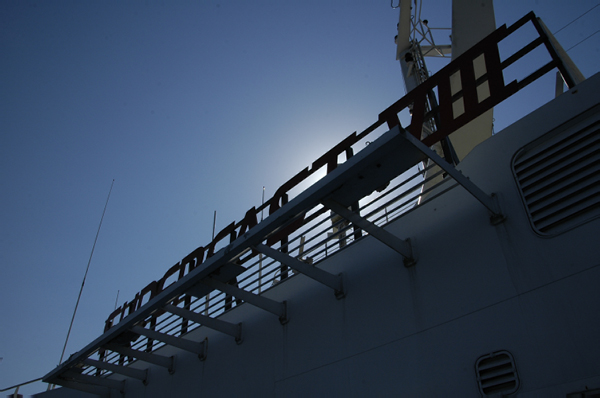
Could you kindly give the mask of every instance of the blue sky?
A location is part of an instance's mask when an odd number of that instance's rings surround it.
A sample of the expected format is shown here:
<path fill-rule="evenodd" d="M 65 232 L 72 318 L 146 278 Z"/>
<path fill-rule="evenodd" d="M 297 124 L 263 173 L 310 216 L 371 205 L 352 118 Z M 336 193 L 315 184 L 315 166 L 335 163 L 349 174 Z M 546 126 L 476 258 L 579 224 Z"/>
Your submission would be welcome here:
<path fill-rule="evenodd" d="M 104 321 L 114 308 L 118 292 L 120 305 L 192 250 L 211 240 L 213 212 L 217 210 L 217 230 L 242 217 L 247 209 L 260 203 L 264 185 L 267 199 L 283 183 L 353 131 L 361 131 L 377 120 L 378 113 L 405 94 L 393 43 L 399 13 L 386 1 L 232 1 L 127 1 L 4 1 L 0 3 L 0 164 L 2 187 L 0 194 L 0 358 L 0 389 L 44 375 L 57 365 L 109 188 L 115 181 L 66 354 L 74 353 L 102 333 Z M 598 1 L 507 1 L 496 4 L 496 22 L 510 24 L 533 9 L 554 32 L 596 5 Z M 600 6 L 556 34 L 566 50 L 597 31 Z M 587 77 L 597 72 L 600 55 L 600 33 L 568 52 Z M 425 0 L 422 15 L 432 27 L 450 27 L 450 2 Z M 497 116 L 497 130 L 527 109 L 519 105 Z M 546 102 L 555 91 L 550 83 L 534 96 Z M 46 387 L 40 384 L 19 391 L 27 395 Z"/>

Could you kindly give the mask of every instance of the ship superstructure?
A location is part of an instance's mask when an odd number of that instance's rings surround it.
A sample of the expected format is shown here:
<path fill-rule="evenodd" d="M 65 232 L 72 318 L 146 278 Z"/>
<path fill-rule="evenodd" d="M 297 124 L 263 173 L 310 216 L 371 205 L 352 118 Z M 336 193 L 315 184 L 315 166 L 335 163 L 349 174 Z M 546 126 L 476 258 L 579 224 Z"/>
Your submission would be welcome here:
<path fill-rule="evenodd" d="M 595 241 L 600 227 L 600 75 L 582 81 L 540 21 L 530 13 L 511 26 L 499 27 L 434 75 L 420 81 L 405 96 L 381 112 L 370 127 L 349 136 L 282 185 L 271 198 L 218 232 L 212 241 L 194 250 L 107 317 L 104 333 L 46 375 L 43 381 L 64 387 L 39 396 L 78 396 L 87 393 L 103 396 L 149 397 L 160 396 L 387 396 L 584 396 L 600 389 L 597 336 L 600 331 L 598 286 L 600 271 Z M 430 149 L 541 76 L 557 69 L 570 90 L 501 132 L 477 143 L 458 163 Z M 518 80 L 505 81 L 503 72 L 536 48 L 546 48 L 549 59 Z M 503 58 L 497 45 L 524 26 L 533 27 L 538 36 Z M 306 189 L 302 185 L 310 176 L 325 169 L 327 175 Z M 261 211 L 270 214 L 259 222 Z"/>

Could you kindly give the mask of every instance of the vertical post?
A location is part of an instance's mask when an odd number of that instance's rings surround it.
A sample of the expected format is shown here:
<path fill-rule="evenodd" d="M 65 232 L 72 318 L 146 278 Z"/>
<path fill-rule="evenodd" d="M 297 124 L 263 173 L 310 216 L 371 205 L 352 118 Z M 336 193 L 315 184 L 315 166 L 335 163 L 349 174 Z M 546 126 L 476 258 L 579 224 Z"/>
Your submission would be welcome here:
<path fill-rule="evenodd" d="M 207 317 L 209 313 L 209 307 L 210 293 L 208 293 L 205 297 L 205 310 L 204 312 Z M 212 241 L 214 241 L 216 224 L 216 217 L 217 213 L 215 209 L 214 214 L 213 224 L 212 237 Z"/>
<path fill-rule="evenodd" d="M 262 290 L 262 282 L 263 254 L 259 252 L 259 261 L 258 282 L 258 294 L 261 294 Z M 263 186 L 262 191 L 261 213 L 261 222 L 263 221 L 264 217 L 264 204 L 265 190 L 265 186 Z"/>
<path fill-rule="evenodd" d="M 546 47 L 552 58 L 556 60 L 558 69 L 569 89 L 585 80 L 584 76 L 571 59 L 540 18 L 537 18 L 533 20 L 534 25 L 543 39 Z"/>

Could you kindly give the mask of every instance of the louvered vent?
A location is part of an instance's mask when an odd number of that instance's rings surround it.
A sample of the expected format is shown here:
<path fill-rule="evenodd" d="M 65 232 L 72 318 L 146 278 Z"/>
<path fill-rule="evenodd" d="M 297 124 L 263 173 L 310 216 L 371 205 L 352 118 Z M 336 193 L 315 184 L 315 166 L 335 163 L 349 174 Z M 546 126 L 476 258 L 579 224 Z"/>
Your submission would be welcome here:
<path fill-rule="evenodd" d="M 564 231 L 600 215 L 600 125 L 598 114 L 593 120 L 589 119 L 585 122 L 546 137 L 523 149 L 514 157 L 513 170 L 533 227 L 541 234 L 552 234 Z"/>
<path fill-rule="evenodd" d="M 511 354 L 507 351 L 498 351 L 481 357 L 477 360 L 476 365 L 477 380 L 479 385 L 479 390 L 484 397 L 493 396 L 501 396 L 511 394 L 517 391 L 519 387 L 519 381 L 514 360 Z"/>

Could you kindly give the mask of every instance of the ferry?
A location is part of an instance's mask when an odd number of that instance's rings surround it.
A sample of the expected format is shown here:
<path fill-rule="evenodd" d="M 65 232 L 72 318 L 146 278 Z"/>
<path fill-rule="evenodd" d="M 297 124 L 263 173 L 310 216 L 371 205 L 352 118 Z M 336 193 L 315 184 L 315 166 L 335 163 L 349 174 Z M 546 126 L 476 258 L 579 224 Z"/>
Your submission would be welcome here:
<path fill-rule="evenodd" d="M 153 281 L 141 281 L 138 293 L 106 317 L 103 333 L 42 377 L 52 387 L 34 397 L 297 397 L 318 396 L 337 397 L 390 396 L 413 397 L 600 397 L 600 266 L 598 240 L 600 233 L 600 74 L 585 79 L 543 22 L 531 12 L 509 26 L 495 27 L 491 1 L 453 0 L 453 44 L 446 46 L 433 43 L 426 21 L 420 21 L 412 0 L 400 0 L 396 52 L 408 93 L 373 117 L 373 124 L 347 137 L 280 186 L 272 197 L 239 215 L 239 220 L 216 232 L 214 239 L 188 253 Z M 555 98 L 507 127 L 493 134 L 493 109 L 546 74 L 556 75 Z M 451 62 L 430 76 L 424 58 L 434 54 L 451 58 Z M 519 67 L 524 58 L 540 48 L 546 54 L 532 70 Z M 520 37 L 523 29 L 535 34 L 506 53 L 499 50 L 505 41 Z"/>

